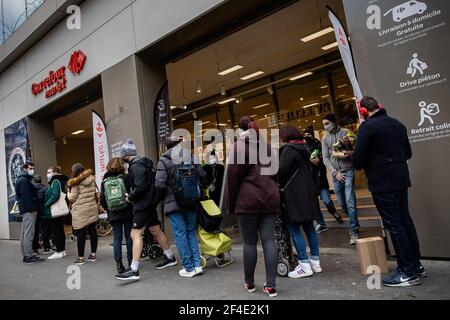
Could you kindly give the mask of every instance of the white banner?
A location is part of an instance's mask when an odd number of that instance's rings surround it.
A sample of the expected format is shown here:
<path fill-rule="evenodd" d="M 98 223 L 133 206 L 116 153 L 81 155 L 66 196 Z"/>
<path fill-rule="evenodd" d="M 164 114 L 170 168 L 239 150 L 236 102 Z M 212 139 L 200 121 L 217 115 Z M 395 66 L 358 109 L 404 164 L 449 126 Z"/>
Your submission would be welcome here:
<path fill-rule="evenodd" d="M 97 186 L 100 187 L 103 177 L 107 170 L 107 165 L 109 161 L 109 151 L 106 131 L 106 127 L 102 118 L 94 111 L 92 112 L 93 126 L 94 152 L 95 158 L 95 174 Z"/>
<path fill-rule="evenodd" d="M 329 18 L 333 26 L 341 57 L 346 70 L 350 81 L 352 85 L 355 97 L 358 103 L 363 97 L 356 75 L 353 59 L 348 37 L 340 21 L 330 9 L 329 11 Z"/>

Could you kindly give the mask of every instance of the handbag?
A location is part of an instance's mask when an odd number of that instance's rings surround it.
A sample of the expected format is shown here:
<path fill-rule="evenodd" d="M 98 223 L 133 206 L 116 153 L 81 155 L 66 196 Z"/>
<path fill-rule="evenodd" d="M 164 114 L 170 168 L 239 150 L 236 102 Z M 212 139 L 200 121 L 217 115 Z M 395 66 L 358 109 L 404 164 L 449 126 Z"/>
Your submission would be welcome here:
<path fill-rule="evenodd" d="M 52 218 L 56 218 L 68 215 L 69 211 L 69 208 L 65 199 L 66 199 L 66 193 L 63 192 L 61 186 L 60 182 L 57 180 L 54 181 L 58 181 L 61 190 L 59 199 L 53 204 L 51 205 L 50 209 Z"/>
<path fill-rule="evenodd" d="M 19 208 L 18 201 L 15 201 L 15 202 L 10 212 L 10 214 L 16 217 L 20 217 L 20 212 Z"/>
<path fill-rule="evenodd" d="M 293 180 L 297 174 L 300 168 L 299 166 L 294 173 L 283 188 L 280 188 L 280 190 L 283 194 L 289 185 Z"/>

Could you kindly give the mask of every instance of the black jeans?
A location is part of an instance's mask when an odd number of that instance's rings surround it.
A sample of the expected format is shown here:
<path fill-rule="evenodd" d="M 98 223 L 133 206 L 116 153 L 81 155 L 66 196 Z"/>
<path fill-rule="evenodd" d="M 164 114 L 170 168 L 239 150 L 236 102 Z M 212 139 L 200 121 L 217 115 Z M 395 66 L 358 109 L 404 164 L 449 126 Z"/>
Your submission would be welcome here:
<path fill-rule="evenodd" d="M 52 233 L 51 228 L 51 219 L 40 219 L 41 228 L 42 234 L 42 238 L 44 250 L 48 250 L 51 248 L 50 241 L 50 237 Z"/>
<path fill-rule="evenodd" d="M 416 270 L 421 264 L 420 260 L 421 256 L 419 242 L 415 226 L 409 212 L 408 199 L 408 189 L 395 192 L 379 193 L 373 193 L 373 199 L 384 224 L 385 228 L 389 231 L 394 248 L 397 257 L 398 271 L 402 272 L 408 276 L 414 275 Z"/>
<path fill-rule="evenodd" d="M 89 235 L 91 246 L 91 253 L 96 253 L 98 244 L 98 237 L 96 229 L 96 223 L 92 223 L 92 224 L 78 230 L 76 230 L 77 240 L 78 256 L 80 257 L 84 257 L 85 252 L 86 234 L 90 234 Z"/>
<path fill-rule="evenodd" d="M 54 242 L 56 247 L 56 251 L 59 252 L 65 251 L 65 247 L 66 237 L 64 230 L 64 217 L 61 217 L 57 218 L 51 219 L 51 228 L 54 238 Z"/>
<path fill-rule="evenodd" d="M 257 252 L 258 232 L 260 236 L 263 248 L 266 273 L 266 283 L 268 287 L 275 288 L 276 282 L 278 259 L 278 254 L 275 239 L 275 228 L 276 214 L 238 214 L 238 220 L 241 234 L 244 244 L 243 256 L 244 264 L 245 281 L 249 284 L 254 284 L 254 276 L 257 260 Z"/>

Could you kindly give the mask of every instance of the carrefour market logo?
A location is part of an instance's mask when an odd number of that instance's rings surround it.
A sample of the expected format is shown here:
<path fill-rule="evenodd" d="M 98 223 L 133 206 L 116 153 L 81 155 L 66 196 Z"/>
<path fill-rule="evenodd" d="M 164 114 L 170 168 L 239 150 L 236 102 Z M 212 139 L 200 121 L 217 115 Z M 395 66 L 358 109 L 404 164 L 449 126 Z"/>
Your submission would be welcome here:
<path fill-rule="evenodd" d="M 66 66 L 63 66 L 56 70 L 57 71 L 51 70 L 49 71 L 49 75 L 39 83 L 32 83 L 32 93 L 35 97 L 45 91 L 45 96 L 47 99 L 65 90 L 67 87 Z M 87 56 L 80 50 L 79 50 L 72 53 L 67 67 L 73 75 L 79 75 L 84 68 L 87 58 Z"/>

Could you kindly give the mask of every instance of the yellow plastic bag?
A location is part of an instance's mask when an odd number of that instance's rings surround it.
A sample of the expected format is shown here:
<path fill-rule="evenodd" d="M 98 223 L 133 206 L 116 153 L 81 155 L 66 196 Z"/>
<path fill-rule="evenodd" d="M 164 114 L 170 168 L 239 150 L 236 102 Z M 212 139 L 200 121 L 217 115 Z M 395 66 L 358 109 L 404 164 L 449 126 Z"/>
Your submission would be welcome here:
<path fill-rule="evenodd" d="M 209 199 L 210 200 L 201 201 L 200 203 L 203 209 L 208 215 L 212 217 L 219 216 L 221 215 L 221 211 L 220 209 L 213 200 Z"/>
<path fill-rule="evenodd" d="M 200 227 L 198 231 L 202 254 L 216 257 L 221 254 L 231 251 L 231 247 L 232 243 L 230 238 L 223 233 L 213 234 L 207 232 Z"/>

